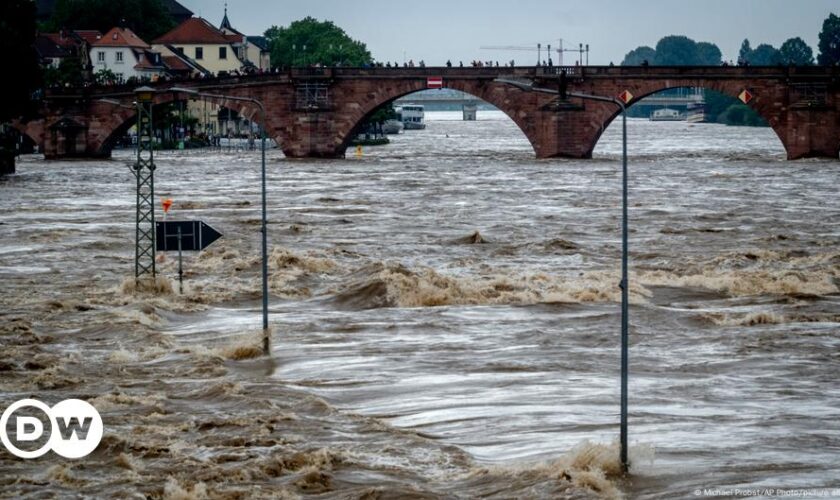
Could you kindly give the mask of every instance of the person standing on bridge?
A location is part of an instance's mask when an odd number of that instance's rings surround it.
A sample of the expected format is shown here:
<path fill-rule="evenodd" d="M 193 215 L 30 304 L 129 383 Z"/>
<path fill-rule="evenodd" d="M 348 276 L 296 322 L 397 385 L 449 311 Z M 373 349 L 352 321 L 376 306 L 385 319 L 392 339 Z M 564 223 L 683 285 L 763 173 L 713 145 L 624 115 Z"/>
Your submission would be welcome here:
<path fill-rule="evenodd" d="M 452 64 L 451 60 L 447 60 L 446 65 L 447 68 L 451 68 L 452 66 Z"/>

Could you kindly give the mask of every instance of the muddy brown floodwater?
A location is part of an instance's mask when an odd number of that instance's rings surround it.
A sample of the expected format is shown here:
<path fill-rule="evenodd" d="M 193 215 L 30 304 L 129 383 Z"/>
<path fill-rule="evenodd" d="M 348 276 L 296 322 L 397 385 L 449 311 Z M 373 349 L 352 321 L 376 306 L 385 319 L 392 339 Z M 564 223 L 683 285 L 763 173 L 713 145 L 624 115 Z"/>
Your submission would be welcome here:
<path fill-rule="evenodd" d="M 341 161 L 286 161 L 278 151 L 268 153 L 272 357 L 260 358 L 259 157 L 255 152 L 176 152 L 157 155 L 157 195 L 175 200 L 170 217 L 203 219 L 225 235 L 203 253 L 186 255 L 186 294 L 172 293 L 176 274 L 173 254 L 160 264 L 161 279 L 155 292 L 133 290 L 132 151 L 116 151 L 112 160 L 44 162 L 39 156 L 21 157 L 17 174 L 0 180 L 0 406 L 32 396 L 51 404 L 70 397 L 90 401 L 103 416 L 105 435 L 97 451 L 84 459 L 68 460 L 51 453 L 30 461 L 0 451 L 0 495 L 5 497 L 238 498 L 254 497 L 393 498 L 679 498 L 703 488 L 840 488 L 840 254 L 840 162 L 823 160 L 788 162 L 771 129 L 630 120 L 631 282 L 630 477 L 620 477 L 617 448 L 619 389 L 620 142 L 615 126 L 606 132 L 592 161 L 535 160 L 527 140 L 505 115 L 481 111 L 477 122 L 461 122 L 453 113 L 428 114 L 428 128 L 394 137 L 392 144 Z"/>

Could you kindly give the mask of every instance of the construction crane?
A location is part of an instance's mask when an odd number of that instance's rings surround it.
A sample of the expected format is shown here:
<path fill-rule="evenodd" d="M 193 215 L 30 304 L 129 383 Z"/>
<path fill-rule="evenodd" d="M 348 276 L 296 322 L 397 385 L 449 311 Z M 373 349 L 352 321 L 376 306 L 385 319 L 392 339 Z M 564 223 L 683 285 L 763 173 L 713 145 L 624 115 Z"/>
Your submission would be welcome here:
<path fill-rule="evenodd" d="M 535 49 L 537 53 L 537 65 L 541 65 L 543 49 L 549 58 L 552 52 L 551 48 L 551 44 L 547 44 L 545 49 L 542 48 L 542 43 L 537 43 L 536 47 L 532 46 L 481 46 L 480 50 L 516 51 L 522 51 L 533 52 Z M 584 52 L 585 54 L 585 64 L 588 65 L 589 48 L 589 44 L 580 43 L 578 49 L 568 49 L 563 47 L 564 39 L 559 39 L 559 43 L 557 47 L 554 51 L 557 55 L 558 66 L 563 66 L 563 54 L 567 52 L 575 52 L 579 53 L 578 64 L 584 65 Z"/>

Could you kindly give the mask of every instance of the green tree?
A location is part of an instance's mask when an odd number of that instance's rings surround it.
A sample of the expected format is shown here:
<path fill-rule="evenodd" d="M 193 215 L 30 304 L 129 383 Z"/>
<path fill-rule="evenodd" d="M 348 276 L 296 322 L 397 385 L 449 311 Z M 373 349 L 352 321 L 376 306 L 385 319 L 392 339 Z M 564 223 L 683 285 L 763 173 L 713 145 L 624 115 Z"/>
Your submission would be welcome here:
<path fill-rule="evenodd" d="M 749 62 L 752 51 L 751 45 L 748 39 L 744 39 L 741 45 L 739 52 L 738 63 L 747 63 Z"/>
<path fill-rule="evenodd" d="M 755 110 L 740 102 L 735 104 L 730 105 L 717 120 L 720 123 L 724 123 L 728 125 L 753 126 L 767 126 L 767 124 Z"/>
<path fill-rule="evenodd" d="M 57 86 L 63 86 L 78 87 L 83 85 L 84 81 L 82 64 L 78 58 L 73 57 L 63 59 L 60 63 L 58 68 L 49 67 L 44 70 L 43 78 L 45 85 L 50 87 Z"/>
<path fill-rule="evenodd" d="M 102 85 L 113 85 L 119 83 L 118 79 L 115 73 L 109 69 L 105 68 L 98 71 L 94 74 L 94 80 L 97 84 Z"/>
<path fill-rule="evenodd" d="M 96 29 L 104 33 L 116 26 L 124 26 L 129 28 L 148 43 L 173 28 L 175 24 L 162 0 L 57 0 L 52 16 L 45 28 L 51 31 L 56 31 L 62 29 Z"/>
<path fill-rule="evenodd" d="M 795 37 L 785 41 L 780 48 L 781 61 L 786 64 L 795 65 L 813 65 L 814 61 L 813 52 L 810 46 L 799 37 Z"/>
<path fill-rule="evenodd" d="M 621 64 L 624 66 L 639 66 L 645 61 L 652 64 L 654 62 L 656 55 L 656 51 L 652 48 L 648 46 L 640 46 L 626 54 Z"/>
<path fill-rule="evenodd" d="M 751 65 L 764 66 L 768 66 L 780 64 L 782 61 L 782 56 L 779 50 L 768 44 L 760 44 L 751 52 L 749 60 Z"/>
<path fill-rule="evenodd" d="M 697 62 L 700 65 L 716 66 L 722 64 L 722 54 L 717 45 L 707 42 L 699 42 L 696 44 Z"/>
<path fill-rule="evenodd" d="M 818 64 L 822 65 L 831 66 L 840 64 L 840 18 L 832 13 L 824 21 L 819 37 L 819 43 L 818 47 L 820 51 L 818 58 Z"/>
<path fill-rule="evenodd" d="M 372 57 L 365 44 L 349 37 L 344 30 L 330 21 L 319 21 L 311 17 L 307 17 L 301 20 L 294 21 L 287 27 L 272 26 L 264 33 L 270 44 L 272 65 L 276 67 L 297 67 L 318 64 L 329 66 L 337 65 L 354 66 L 361 66 L 372 63 Z"/>
<path fill-rule="evenodd" d="M 689 38 L 684 36 L 671 35 L 664 37 L 657 42 L 654 64 L 666 66 L 686 66 L 697 65 L 698 61 L 697 48 L 697 44 Z"/>

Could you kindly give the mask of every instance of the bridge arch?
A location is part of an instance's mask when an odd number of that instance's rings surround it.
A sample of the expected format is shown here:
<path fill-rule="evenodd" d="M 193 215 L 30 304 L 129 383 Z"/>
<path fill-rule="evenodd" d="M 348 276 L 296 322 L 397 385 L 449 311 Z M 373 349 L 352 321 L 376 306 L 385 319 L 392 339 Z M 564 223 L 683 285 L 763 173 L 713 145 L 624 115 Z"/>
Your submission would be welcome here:
<path fill-rule="evenodd" d="M 647 97 L 663 91 L 682 88 L 700 88 L 716 91 L 722 94 L 736 99 L 742 91 L 749 88 L 743 82 L 733 81 L 698 80 L 683 80 L 661 82 L 645 82 L 628 90 L 634 94 L 633 100 L 629 103 L 628 108 L 639 104 Z M 777 137 L 784 148 L 789 158 L 794 157 L 792 149 L 786 142 L 789 136 L 786 123 L 775 104 L 779 101 L 780 97 L 772 93 L 768 95 L 761 93 L 746 104 L 766 121 Z M 620 111 L 615 105 L 598 103 L 587 110 L 591 115 L 595 125 L 590 140 L 589 156 L 590 156 L 604 132 L 614 120 L 620 116 Z M 618 95 L 619 92 L 606 95 Z"/>
<path fill-rule="evenodd" d="M 44 141 L 43 135 L 44 133 L 44 120 L 42 119 L 26 122 L 22 122 L 18 120 L 13 120 L 10 125 L 27 140 L 42 149 Z"/>
<path fill-rule="evenodd" d="M 98 114 L 99 109 L 92 108 L 92 116 L 106 116 L 101 120 L 91 124 L 89 131 L 89 140 L 94 156 L 109 156 L 118 139 L 124 136 L 132 126 L 136 125 L 137 113 L 133 107 L 125 104 L 119 106 L 114 103 L 96 102 L 91 106 L 107 108 L 104 112 Z M 208 97 L 202 99 L 235 111 L 249 120 L 264 126 L 259 117 L 257 109 L 252 105 L 246 102 L 234 101 Z M 160 92 L 155 96 L 154 107 L 156 109 L 174 102 L 185 101 L 185 97 L 172 92 Z"/>
<path fill-rule="evenodd" d="M 484 80 L 451 79 L 445 81 L 445 88 L 460 91 L 489 103 L 501 111 L 516 124 L 528 140 L 534 150 L 538 153 L 541 146 L 538 135 L 534 133 L 537 128 L 531 118 L 528 108 L 521 105 L 523 100 L 533 99 L 531 95 L 522 95 L 522 92 L 507 85 Z M 335 156 L 342 156 L 354 137 L 358 134 L 363 124 L 381 107 L 398 99 L 427 89 L 425 80 L 412 80 L 408 81 L 397 81 L 373 90 L 358 102 L 358 107 L 346 113 L 346 119 L 335 132 Z"/>

